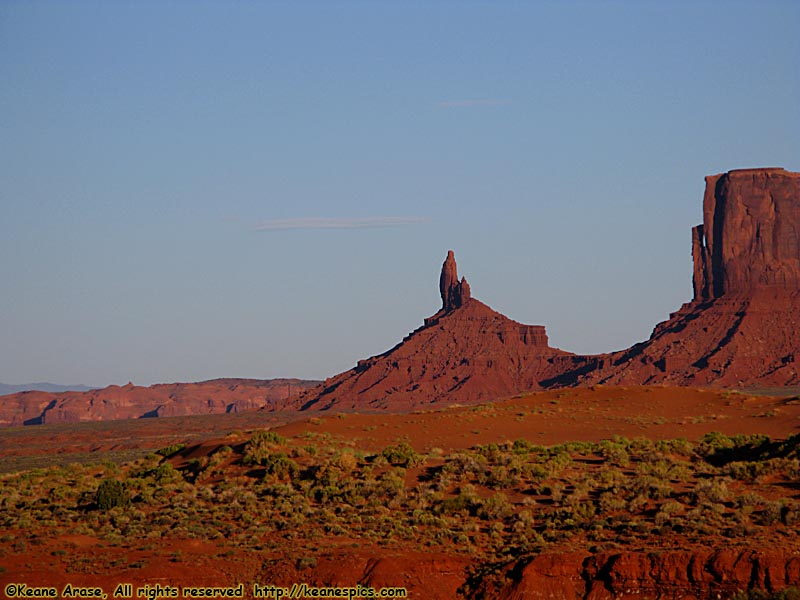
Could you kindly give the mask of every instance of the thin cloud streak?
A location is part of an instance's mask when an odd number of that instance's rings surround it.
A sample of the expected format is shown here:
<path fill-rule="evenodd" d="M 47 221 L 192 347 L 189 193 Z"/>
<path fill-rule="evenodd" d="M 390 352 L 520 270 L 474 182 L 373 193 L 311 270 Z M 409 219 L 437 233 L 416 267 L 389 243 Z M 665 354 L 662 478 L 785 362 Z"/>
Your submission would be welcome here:
<path fill-rule="evenodd" d="M 264 221 L 256 226 L 255 231 L 274 231 L 304 229 L 361 229 L 395 227 L 428 223 L 428 219 L 417 217 L 380 217 L 344 218 L 309 217 L 301 218 L 275 219 Z"/>
<path fill-rule="evenodd" d="M 462 100 L 442 101 L 436 104 L 440 108 L 451 108 L 470 107 L 493 106 L 507 105 L 509 102 L 505 100 L 491 99 L 466 99 Z"/>

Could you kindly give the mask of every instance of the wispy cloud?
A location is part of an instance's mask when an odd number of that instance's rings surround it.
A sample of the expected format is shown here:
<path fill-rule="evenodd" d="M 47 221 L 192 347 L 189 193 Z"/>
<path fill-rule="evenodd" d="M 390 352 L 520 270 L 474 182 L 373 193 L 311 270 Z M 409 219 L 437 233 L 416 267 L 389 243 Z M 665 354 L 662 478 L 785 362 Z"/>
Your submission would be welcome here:
<path fill-rule="evenodd" d="M 272 231 L 302 229 L 356 229 L 393 227 L 422 224 L 428 222 L 426 218 L 416 217 L 374 217 L 352 218 L 303 217 L 301 218 L 274 219 L 261 222 L 256 227 L 256 231 Z"/>
<path fill-rule="evenodd" d="M 465 99 L 463 100 L 458 100 L 442 101 L 437 103 L 438 108 L 455 108 L 472 107 L 495 106 L 499 106 L 509 104 L 509 102 L 505 100 L 495 99 Z"/>

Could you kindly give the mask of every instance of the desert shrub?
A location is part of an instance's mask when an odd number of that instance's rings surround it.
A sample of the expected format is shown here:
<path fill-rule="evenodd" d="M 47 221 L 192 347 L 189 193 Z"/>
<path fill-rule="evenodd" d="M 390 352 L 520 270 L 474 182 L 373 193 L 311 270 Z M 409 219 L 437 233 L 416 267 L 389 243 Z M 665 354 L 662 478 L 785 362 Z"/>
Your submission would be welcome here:
<path fill-rule="evenodd" d="M 587 480 L 578 481 L 573 484 L 573 489 L 566 497 L 564 501 L 566 505 L 576 505 L 587 499 L 589 493 L 592 488 L 592 482 Z"/>
<path fill-rule="evenodd" d="M 604 440 L 599 443 L 599 451 L 601 455 L 607 461 L 618 466 L 627 466 L 630 461 L 630 457 L 624 442 L 618 441 Z"/>
<path fill-rule="evenodd" d="M 497 443 L 491 443 L 486 445 L 480 446 L 476 449 L 477 453 L 487 458 L 491 463 L 496 464 L 502 463 L 506 455 Z"/>
<path fill-rule="evenodd" d="M 273 431 L 268 430 L 255 433 L 245 447 L 243 461 L 246 465 L 261 464 L 275 447 L 279 446 L 285 443 L 285 438 Z"/>
<path fill-rule="evenodd" d="M 764 509 L 760 513 L 755 520 L 760 524 L 768 526 L 780 522 L 788 511 L 787 507 L 781 502 L 775 501 L 765 503 Z"/>
<path fill-rule="evenodd" d="M 388 496 L 393 497 L 401 493 L 405 487 L 404 471 L 401 469 L 394 469 L 394 470 L 384 473 L 378 479 L 375 489 L 376 493 L 385 497 Z"/>
<path fill-rule="evenodd" d="M 708 462 L 717 466 L 723 465 L 733 461 L 768 459 L 773 452 L 773 447 L 768 436 L 759 434 L 745 435 L 739 434 L 732 436 L 727 436 L 718 432 L 710 432 L 704 436 L 696 449 L 697 453 Z"/>
<path fill-rule="evenodd" d="M 523 455 L 536 452 L 536 453 L 541 452 L 545 449 L 541 446 L 533 443 L 525 439 L 518 439 L 513 442 L 512 447 L 512 451 L 514 454 Z"/>
<path fill-rule="evenodd" d="M 656 514 L 655 517 L 655 522 L 658 527 L 662 526 L 670 522 L 675 514 L 681 512 L 684 508 L 682 504 L 676 501 L 671 500 L 664 503 Z"/>
<path fill-rule="evenodd" d="M 596 509 L 593 503 L 587 501 L 576 504 L 572 506 L 572 519 L 578 524 L 584 527 L 591 525 L 592 519 L 596 513 Z"/>
<path fill-rule="evenodd" d="M 598 445 L 591 442 L 578 442 L 574 441 L 572 442 L 566 442 L 553 447 L 550 450 L 556 453 L 564 452 L 572 454 L 587 455 L 591 455 L 598 451 Z"/>
<path fill-rule="evenodd" d="M 487 462 L 484 456 L 465 453 L 457 453 L 448 458 L 447 462 L 443 467 L 441 471 L 441 475 L 452 475 L 457 479 L 463 479 L 469 475 L 475 476 L 484 472 L 487 467 Z"/>
<path fill-rule="evenodd" d="M 501 493 L 500 493 L 485 499 L 480 504 L 480 506 L 477 510 L 477 516 L 483 519 L 503 519 L 509 516 L 513 511 L 513 507 L 506 496 Z"/>
<path fill-rule="evenodd" d="M 251 437 L 251 441 L 256 441 L 259 443 L 263 443 L 277 445 L 281 445 L 285 443 L 285 438 L 276 432 L 272 430 L 266 430 L 264 431 L 258 432 Z"/>
<path fill-rule="evenodd" d="M 295 478 L 300 471 L 298 464 L 292 460 L 284 453 L 275 453 L 266 455 L 261 461 L 262 465 L 264 466 L 266 475 L 278 480 L 291 479 Z"/>
<path fill-rule="evenodd" d="M 210 455 L 207 470 L 211 472 L 215 471 L 229 459 L 233 453 L 233 449 L 230 446 L 226 445 L 217 449 Z"/>
<path fill-rule="evenodd" d="M 153 468 L 137 472 L 131 476 L 136 480 L 150 480 L 156 484 L 163 485 L 177 481 L 182 479 L 181 474 L 175 470 L 171 463 L 165 463 Z M 143 482 L 139 481 L 140 486 L 147 485 Z"/>
<path fill-rule="evenodd" d="M 736 461 L 726 464 L 722 472 L 738 480 L 752 482 L 764 474 L 771 472 L 771 466 L 768 462 L 764 461 L 753 462 L 749 461 Z"/>
<path fill-rule="evenodd" d="M 728 450 L 732 449 L 735 445 L 734 441 L 728 436 L 719 432 L 710 432 L 704 435 L 697 447 L 696 450 L 701 457 L 708 457 L 718 453 L 720 451 Z"/>
<path fill-rule="evenodd" d="M 550 495 L 555 503 L 561 503 L 564 497 L 564 485 L 561 481 L 557 481 L 551 484 L 543 486 L 540 490 L 540 493 L 544 495 Z"/>
<path fill-rule="evenodd" d="M 741 508 L 748 507 L 751 509 L 757 506 L 764 505 L 767 501 L 761 496 L 754 492 L 747 492 L 737 497 L 735 503 L 737 507 Z"/>
<path fill-rule="evenodd" d="M 718 503 L 725 502 L 729 496 L 729 492 L 726 480 L 712 480 L 714 479 L 701 482 L 696 486 L 692 492 L 692 496 L 695 502 L 702 503 L 700 502 Z"/>
<path fill-rule="evenodd" d="M 351 472 L 358 466 L 358 460 L 351 451 L 342 451 L 333 459 L 332 464 L 337 468 L 344 472 Z"/>
<path fill-rule="evenodd" d="M 694 446 L 689 441 L 684 438 L 677 438 L 677 439 L 657 441 L 655 445 L 656 450 L 665 454 L 676 454 L 684 456 L 691 456 L 694 450 Z"/>
<path fill-rule="evenodd" d="M 125 486 L 121 481 L 114 479 L 105 479 L 98 487 L 95 497 L 95 501 L 98 508 L 102 510 L 109 510 L 116 507 L 122 507 L 130 505 L 130 496 Z"/>
<path fill-rule="evenodd" d="M 394 466 L 399 466 L 405 468 L 410 468 L 418 466 L 424 463 L 424 458 L 413 449 L 408 442 L 402 441 L 396 445 L 388 446 L 381 452 L 381 456 L 390 464 Z"/>
<path fill-rule="evenodd" d="M 477 480 L 481 484 L 494 489 L 506 489 L 518 485 L 521 480 L 521 474 L 522 470 L 521 466 L 515 465 L 506 466 L 502 465 L 497 465 L 489 468 L 478 476 Z"/>
<path fill-rule="evenodd" d="M 466 485 L 458 489 L 457 494 L 452 497 L 443 499 L 434 507 L 434 511 L 438 514 L 449 514 L 451 515 L 461 513 L 465 511 L 473 516 L 481 506 L 482 501 L 472 485 Z"/>
<path fill-rule="evenodd" d="M 186 444 L 178 443 L 167 446 L 156 451 L 156 454 L 166 458 L 178 453 L 186 447 Z"/>
<path fill-rule="evenodd" d="M 600 510 L 605 513 L 621 511 L 626 508 L 627 504 L 624 498 L 620 496 L 620 494 L 609 491 L 605 491 L 600 496 L 598 502 Z"/>
<path fill-rule="evenodd" d="M 639 475 L 631 482 L 630 486 L 633 492 L 647 498 L 656 500 L 669 497 L 673 493 L 673 489 L 669 481 L 650 475 Z"/>
<path fill-rule="evenodd" d="M 777 445 L 773 453 L 775 456 L 789 458 L 800 458 L 800 434 L 797 434 L 788 438 L 783 442 Z"/>
<path fill-rule="evenodd" d="M 645 461 L 637 465 L 637 473 L 641 475 L 648 475 L 665 482 L 673 480 L 680 481 L 685 481 L 691 478 L 692 473 L 691 466 L 687 463 L 680 461 L 673 461 L 662 458 L 655 458 L 651 455 L 651 462 Z"/>
<path fill-rule="evenodd" d="M 570 453 L 564 449 L 560 449 L 552 455 L 548 462 L 549 465 L 553 473 L 558 473 L 571 466 L 574 462 Z"/>

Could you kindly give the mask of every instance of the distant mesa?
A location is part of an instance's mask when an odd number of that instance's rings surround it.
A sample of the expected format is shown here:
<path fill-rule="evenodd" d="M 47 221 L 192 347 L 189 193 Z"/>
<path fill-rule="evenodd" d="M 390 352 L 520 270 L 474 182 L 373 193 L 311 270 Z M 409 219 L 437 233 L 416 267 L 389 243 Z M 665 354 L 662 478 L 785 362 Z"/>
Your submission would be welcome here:
<path fill-rule="evenodd" d="M 69 391 L 56 393 L 39 391 L 20 392 L 0 398 L 0 426 L 12 426 L 175 416 L 227 413 L 268 408 L 320 383 L 295 379 L 278 379 L 268 380 L 227 378 L 194 383 L 159 384 L 147 387 L 136 386 L 129 382 L 124 386 L 111 385 L 105 388 L 86 391 Z"/>
<path fill-rule="evenodd" d="M 96 389 L 95 387 L 82 385 L 68 385 L 56 384 L 45 382 L 39 382 L 35 383 L 21 384 L 16 385 L 0 383 L 0 396 L 21 392 L 30 391 L 56 392 L 75 391 L 81 392 Z"/>
<path fill-rule="evenodd" d="M 706 178 L 702 224 L 692 229 L 693 299 L 667 320 L 657 326 L 648 340 L 623 351 L 599 355 L 576 355 L 549 346 L 544 326 L 518 324 L 473 298 L 466 278 L 459 281 L 454 252 L 449 250 L 438 281 L 443 307 L 389 352 L 360 361 L 355 368 L 331 378 L 283 406 L 301 409 L 409 409 L 444 403 L 471 403 L 533 390 L 601 383 L 732 387 L 799 385 L 800 377 L 800 174 L 777 168 L 735 170 Z"/>

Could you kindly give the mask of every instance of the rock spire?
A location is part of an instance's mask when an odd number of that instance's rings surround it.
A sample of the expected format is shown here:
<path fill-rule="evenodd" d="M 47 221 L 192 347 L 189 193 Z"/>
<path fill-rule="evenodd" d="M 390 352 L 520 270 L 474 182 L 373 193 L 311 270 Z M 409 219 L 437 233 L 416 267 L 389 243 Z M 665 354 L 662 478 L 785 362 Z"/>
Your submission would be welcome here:
<path fill-rule="evenodd" d="M 470 287 L 464 276 L 459 282 L 457 271 L 457 266 L 454 256 L 454 252 L 450 249 L 443 264 L 439 282 L 439 287 L 443 305 L 442 308 L 446 313 L 462 306 L 470 299 L 471 295 Z"/>

